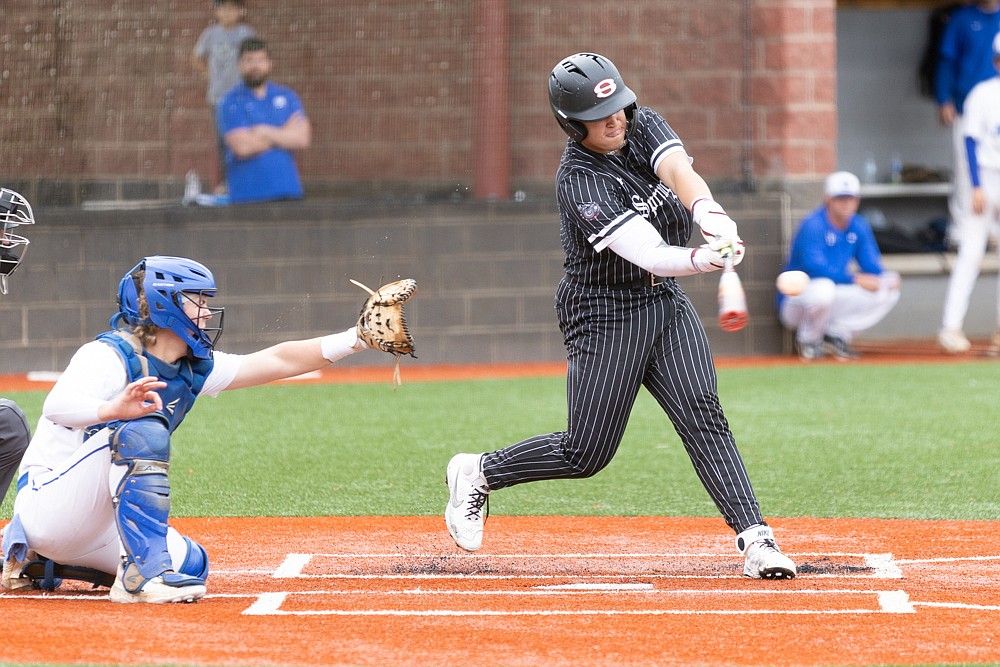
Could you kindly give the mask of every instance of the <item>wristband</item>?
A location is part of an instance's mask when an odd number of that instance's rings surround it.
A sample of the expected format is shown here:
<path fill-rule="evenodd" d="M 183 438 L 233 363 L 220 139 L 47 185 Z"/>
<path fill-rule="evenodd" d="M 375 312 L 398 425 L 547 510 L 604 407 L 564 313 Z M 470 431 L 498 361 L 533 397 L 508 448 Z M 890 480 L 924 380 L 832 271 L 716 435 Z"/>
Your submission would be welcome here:
<path fill-rule="evenodd" d="M 366 347 L 363 341 L 361 341 L 357 335 L 356 328 L 352 328 L 342 332 L 325 336 L 320 339 L 320 347 L 322 356 L 330 362 L 333 363 L 349 355 Z"/>

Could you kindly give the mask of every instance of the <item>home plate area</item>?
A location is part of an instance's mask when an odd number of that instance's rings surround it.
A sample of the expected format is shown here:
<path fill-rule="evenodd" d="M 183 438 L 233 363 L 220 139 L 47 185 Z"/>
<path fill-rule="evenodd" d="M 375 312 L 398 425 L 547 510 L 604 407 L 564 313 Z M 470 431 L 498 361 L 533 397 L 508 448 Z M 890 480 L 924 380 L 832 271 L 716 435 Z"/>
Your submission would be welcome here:
<path fill-rule="evenodd" d="M 241 614 L 252 616 L 532 616 L 736 614 L 837 614 L 914 613 L 917 608 L 901 585 L 902 572 L 891 554 L 839 553 L 797 554 L 801 571 L 795 582 L 753 582 L 741 576 L 741 558 L 719 553 L 562 553 L 457 555 L 378 553 L 290 553 L 266 581 L 258 580 L 266 589 L 249 595 L 250 602 Z M 231 573 L 215 573 L 218 588 Z"/>

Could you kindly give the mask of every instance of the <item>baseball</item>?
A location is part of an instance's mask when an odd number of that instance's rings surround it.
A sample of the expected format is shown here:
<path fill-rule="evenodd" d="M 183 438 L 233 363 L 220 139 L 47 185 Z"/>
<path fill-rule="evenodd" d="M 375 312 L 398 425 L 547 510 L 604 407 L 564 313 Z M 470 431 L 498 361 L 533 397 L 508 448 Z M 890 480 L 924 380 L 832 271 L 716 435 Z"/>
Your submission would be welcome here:
<path fill-rule="evenodd" d="M 787 296 L 795 296 L 801 294 L 807 286 L 810 280 L 809 276 L 805 272 L 799 271 L 785 271 L 778 275 L 776 281 L 776 288 L 783 294 Z"/>

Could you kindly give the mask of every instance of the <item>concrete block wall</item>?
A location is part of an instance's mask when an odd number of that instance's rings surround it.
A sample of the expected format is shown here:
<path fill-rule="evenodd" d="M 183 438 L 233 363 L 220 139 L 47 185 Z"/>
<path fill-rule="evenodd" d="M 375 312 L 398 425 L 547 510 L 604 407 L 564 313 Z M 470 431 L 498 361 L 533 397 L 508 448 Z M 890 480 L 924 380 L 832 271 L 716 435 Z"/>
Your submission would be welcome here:
<path fill-rule="evenodd" d="M 0 373 L 62 370 L 78 346 L 107 329 L 119 278 L 144 255 L 165 254 L 193 257 L 212 268 L 220 288 L 219 305 L 226 306 L 225 329 L 219 349 L 245 353 L 283 340 L 316 336 L 351 327 L 367 294 L 349 282 L 352 277 L 373 288 L 396 277 L 414 277 L 420 288 L 407 313 L 417 344 L 418 363 L 507 363 L 563 360 L 565 355 L 555 318 L 553 295 L 563 269 L 557 217 L 552 197 L 518 203 L 314 201 L 265 206 L 218 208 L 186 208 L 176 205 L 153 209 L 93 211 L 68 208 L 38 208 L 25 263 L 10 277 L 10 294 L 0 298 Z M 765 195 L 719 198 L 741 224 L 741 232 L 751 250 L 741 268 L 753 318 L 744 332 L 723 334 L 716 323 L 718 274 L 685 278 L 682 284 L 700 311 L 717 355 L 771 354 L 781 350 L 785 340 L 773 315 L 773 277 L 780 268 L 782 197 Z M 348 365 L 392 365 L 387 354 L 361 354 L 345 360 Z"/>

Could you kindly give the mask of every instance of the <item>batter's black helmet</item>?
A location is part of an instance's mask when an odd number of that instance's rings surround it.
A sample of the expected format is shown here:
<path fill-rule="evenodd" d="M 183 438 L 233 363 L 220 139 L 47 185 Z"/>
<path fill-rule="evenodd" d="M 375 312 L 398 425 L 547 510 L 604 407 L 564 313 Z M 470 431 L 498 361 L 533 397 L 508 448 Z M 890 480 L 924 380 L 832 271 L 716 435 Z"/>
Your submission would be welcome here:
<path fill-rule="evenodd" d="M 621 110 L 625 109 L 630 131 L 637 100 L 635 93 L 625 85 L 618 70 L 610 60 L 600 55 L 591 53 L 578 53 L 562 60 L 554 68 L 549 78 L 548 90 L 550 105 L 557 121 L 565 132 L 574 140 L 581 141 L 587 137 L 587 130 L 581 121 L 594 121 L 606 118 Z"/>

